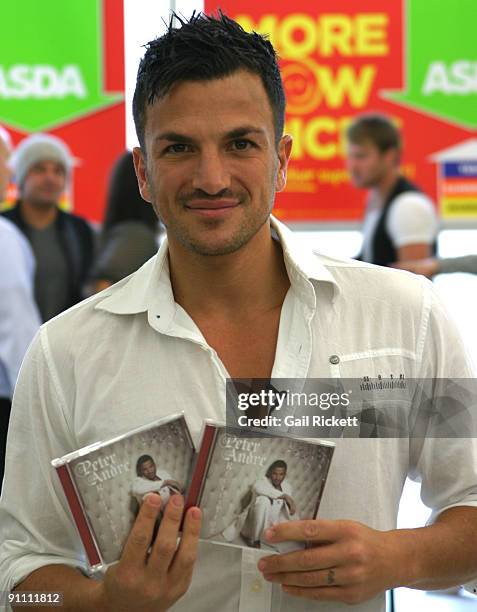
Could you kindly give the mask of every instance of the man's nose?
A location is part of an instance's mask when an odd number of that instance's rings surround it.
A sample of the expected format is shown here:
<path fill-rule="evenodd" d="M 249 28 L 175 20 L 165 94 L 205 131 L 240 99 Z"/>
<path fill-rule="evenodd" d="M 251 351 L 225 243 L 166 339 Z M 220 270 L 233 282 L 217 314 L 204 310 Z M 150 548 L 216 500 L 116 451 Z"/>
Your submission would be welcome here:
<path fill-rule="evenodd" d="M 192 187 L 212 195 L 216 194 L 230 187 L 230 174 L 227 168 L 225 161 L 219 152 L 203 152 L 200 156 L 197 162 L 192 179 Z"/>
<path fill-rule="evenodd" d="M 61 178 L 61 177 L 57 172 L 53 171 L 48 171 L 45 176 L 46 176 L 47 180 L 52 182 L 56 182 L 62 179 Z"/>

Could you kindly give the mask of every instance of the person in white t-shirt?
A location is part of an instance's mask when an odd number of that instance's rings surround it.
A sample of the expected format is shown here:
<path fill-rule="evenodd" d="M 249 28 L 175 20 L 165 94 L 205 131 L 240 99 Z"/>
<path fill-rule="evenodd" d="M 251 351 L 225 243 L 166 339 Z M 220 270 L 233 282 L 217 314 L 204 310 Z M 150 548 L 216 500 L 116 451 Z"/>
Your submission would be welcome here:
<path fill-rule="evenodd" d="M 172 495 L 183 492 L 183 488 L 178 481 L 174 479 L 166 470 L 158 469 L 153 459 L 150 455 L 143 455 L 136 461 L 136 472 L 137 476 L 134 480 L 131 490 L 131 494 L 135 497 L 140 507 L 146 495 L 150 493 L 157 493 L 161 498 L 162 502 L 161 506 L 163 511 Z"/>
<path fill-rule="evenodd" d="M 291 520 L 296 514 L 296 506 L 291 485 L 286 481 L 287 465 L 284 460 L 275 460 L 268 468 L 264 477 L 257 480 L 253 486 L 255 497 L 253 505 L 249 511 L 241 534 L 252 547 L 260 548 L 263 535 L 266 529 L 276 524 Z"/>
<path fill-rule="evenodd" d="M 388 117 L 378 114 L 365 114 L 357 117 L 347 130 L 347 166 L 352 182 L 356 187 L 369 190 L 363 226 L 363 245 L 359 258 L 364 261 L 385 266 L 398 261 L 421 259 L 431 256 L 435 251 L 438 222 L 434 204 L 418 187 L 400 174 L 401 138 L 399 131 Z"/>

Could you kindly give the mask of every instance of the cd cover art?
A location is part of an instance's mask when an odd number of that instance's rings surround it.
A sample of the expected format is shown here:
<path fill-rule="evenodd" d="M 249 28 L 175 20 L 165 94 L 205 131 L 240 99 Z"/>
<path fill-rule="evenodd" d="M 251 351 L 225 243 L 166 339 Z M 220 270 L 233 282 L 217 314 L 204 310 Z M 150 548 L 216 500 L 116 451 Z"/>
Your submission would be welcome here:
<path fill-rule="evenodd" d="M 170 498 L 177 493 L 185 494 L 190 480 L 194 449 L 184 417 L 180 414 L 171 416 L 113 439 L 91 445 L 52 461 L 60 479 L 86 551 L 89 564 L 93 570 L 101 569 L 119 559 L 126 540 L 144 498 L 147 494 L 154 493 L 161 496 L 162 504 L 158 525 Z"/>
<path fill-rule="evenodd" d="M 228 433 L 224 427 L 208 423 L 205 428 L 201 447 L 190 489 L 189 505 L 200 505 L 203 515 L 201 537 L 205 540 L 217 543 L 282 552 L 303 548 L 305 543 L 287 542 L 272 545 L 264 540 L 264 531 L 273 524 L 294 520 L 312 519 L 316 517 L 326 481 L 334 449 L 334 443 L 330 441 L 315 440 L 311 442 L 289 437 L 244 437 L 240 434 Z"/>

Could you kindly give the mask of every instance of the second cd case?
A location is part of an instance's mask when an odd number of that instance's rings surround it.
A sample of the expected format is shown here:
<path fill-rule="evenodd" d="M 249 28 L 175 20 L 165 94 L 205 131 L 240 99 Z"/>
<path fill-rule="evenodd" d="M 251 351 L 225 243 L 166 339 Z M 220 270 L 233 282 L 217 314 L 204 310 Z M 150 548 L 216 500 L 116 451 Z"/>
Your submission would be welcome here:
<path fill-rule="evenodd" d="M 271 545 L 264 537 L 265 530 L 274 524 L 294 520 L 313 519 L 317 516 L 335 446 L 334 442 L 326 440 L 307 441 L 289 437 L 269 437 L 261 436 L 247 437 L 240 432 L 232 433 L 219 424 L 207 423 L 204 428 L 201 445 L 189 491 L 188 506 L 199 505 L 203 515 L 201 535 L 203 540 L 220 544 L 254 548 L 278 552 L 287 552 L 305 547 L 304 543 L 291 541 Z"/>

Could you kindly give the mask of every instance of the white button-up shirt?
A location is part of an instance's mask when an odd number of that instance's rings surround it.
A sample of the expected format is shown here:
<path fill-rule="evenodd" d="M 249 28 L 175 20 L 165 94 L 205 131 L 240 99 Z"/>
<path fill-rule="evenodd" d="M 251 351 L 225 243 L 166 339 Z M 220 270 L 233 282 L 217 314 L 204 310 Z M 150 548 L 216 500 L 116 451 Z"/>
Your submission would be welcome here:
<path fill-rule="evenodd" d="M 0 505 L 0 591 L 9 589 L 38 567 L 53 563 L 84 566 L 81 542 L 50 460 L 80 447 L 120 434 L 167 414 L 183 410 L 196 443 L 205 417 L 224 421 L 226 371 L 216 352 L 212 349 L 188 314 L 174 301 L 168 270 L 167 242 L 163 243 L 158 253 L 137 272 L 104 292 L 78 305 L 43 326 L 27 356 L 16 390 L 8 446 L 5 487 Z M 336 260 L 302 249 L 299 239 L 277 221 L 272 220 L 282 247 L 291 286 L 283 304 L 272 376 L 278 378 L 362 377 L 403 373 L 408 378 L 471 377 L 460 339 L 435 295 L 431 284 L 421 277 L 353 261 Z M 426 440 L 418 453 L 408 439 L 340 439 L 337 445 L 320 509 L 321 518 L 357 520 L 379 530 L 394 529 L 399 501 L 406 475 L 422 479 L 422 495 L 426 504 L 436 513 L 455 505 L 477 506 L 477 447 L 474 440 Z M 263 580 L 256 567 L 259 551 L 203 543 L 189 592 L 172 608 L 177 611 L 265 612 L 348 611 L 347 605 L 314 602 L 290 597 Z M 384 595 L 353 609 L 360 612 L 384 611 Z"/>

